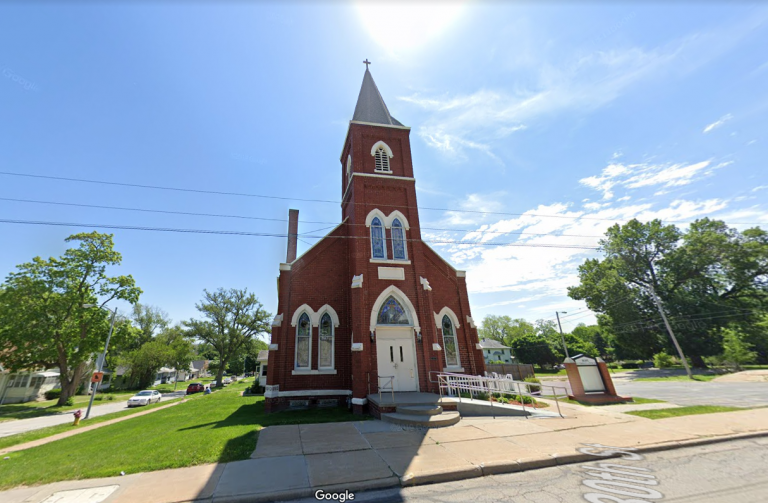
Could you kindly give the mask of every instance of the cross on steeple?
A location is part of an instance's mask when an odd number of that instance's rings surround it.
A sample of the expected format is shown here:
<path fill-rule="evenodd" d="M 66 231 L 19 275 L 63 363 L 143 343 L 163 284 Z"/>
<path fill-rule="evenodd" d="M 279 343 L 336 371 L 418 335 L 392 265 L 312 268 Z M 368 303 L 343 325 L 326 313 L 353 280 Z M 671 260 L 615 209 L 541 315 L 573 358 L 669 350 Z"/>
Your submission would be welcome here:
<path fill-rule="evenodd" d="M 366 65 L 366 70 L 368 70 L 368 65 L 372 63 L 371 62 L 367 60 L 367 57 L 365 61 L 362 62 Z"/>

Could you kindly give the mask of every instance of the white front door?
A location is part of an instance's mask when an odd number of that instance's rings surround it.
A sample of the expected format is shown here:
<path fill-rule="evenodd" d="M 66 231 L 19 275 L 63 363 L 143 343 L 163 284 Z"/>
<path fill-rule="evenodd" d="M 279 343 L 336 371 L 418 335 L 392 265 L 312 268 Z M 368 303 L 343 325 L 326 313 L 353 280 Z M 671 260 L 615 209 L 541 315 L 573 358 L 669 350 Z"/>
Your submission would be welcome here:
<path fill-rule="evenodd" d="M 380 386 L 385 389 L 389 387 L 387 376 L 393 376 L 394 391 L 418 391 L 416 376 L 417 372 L 413 336 L 413 329 L 376 329 L 378 374 Z"/>

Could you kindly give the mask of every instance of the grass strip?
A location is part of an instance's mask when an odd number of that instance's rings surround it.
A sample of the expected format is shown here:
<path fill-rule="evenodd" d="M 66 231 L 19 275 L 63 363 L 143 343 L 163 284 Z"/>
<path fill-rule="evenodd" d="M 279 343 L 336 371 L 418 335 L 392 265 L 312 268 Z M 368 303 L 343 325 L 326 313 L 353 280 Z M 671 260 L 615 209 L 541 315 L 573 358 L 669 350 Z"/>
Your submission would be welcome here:
<path fill-rule="evenodd" d="M 297 424 L 362 420 L 344 408 L 332 408 L 282 412 L 271 414 L 264 413 L 264 396 L 241 397 L 239 393 L 244 386 L 238 386 L 234 389 L 217 391 L 209 395 L 200 395 L 179 405 L 32 448 L 9 453 L 9 459 L 0 461 L 0 491 L 21 485 L 33 485 L 68 480 L 115 476 L 122 471 L 128 474 L 218 462 L 226 462 L 247 459 L 255 448 L 259 430 L 269 425 Z"/>
<path fill-rule="evenodd" d="M 86 421 L 82 421 L 79 427 L 73 426 L 71 422 L 54 426 L 37 429 L 26 432 L 8 436 L 0 437 L 0 449 L 4 449 L 16 445 L 32 441 L 73 430 L 86 426 L 92 425 L 141 412 L 181 400 L 181 397 L 176 399 L 166 400 L 146 406 L 138 407 L 90 418 Z"/>
<path fill-rule="evenodd" d="M 700 406 L 691 406 L 674 408 L 625 412 L 629 414 L 650 419 L 661 419 L 675 417 L 723 412 L 728 412 L 746 410 L 745 408 L 722 406 L 698 405 Z"/>
<path fill-rule="evenodd" d="M 640 397 L 633 397 L 633 401 L 629 402 L 618 403 L 602 404 L 598 404 L 586 402 L 581 402 L 567 398 L 559 398 L 558 401 L 564 403 L 575 405 L 605 407 L 610 407 L 616 405 L 646 404 L 651 403 L 666 403 L 664 400 L 652 399 Z M 554 396 L 542 396 L 542 398 L 546 398 L 554 401 Z"/>

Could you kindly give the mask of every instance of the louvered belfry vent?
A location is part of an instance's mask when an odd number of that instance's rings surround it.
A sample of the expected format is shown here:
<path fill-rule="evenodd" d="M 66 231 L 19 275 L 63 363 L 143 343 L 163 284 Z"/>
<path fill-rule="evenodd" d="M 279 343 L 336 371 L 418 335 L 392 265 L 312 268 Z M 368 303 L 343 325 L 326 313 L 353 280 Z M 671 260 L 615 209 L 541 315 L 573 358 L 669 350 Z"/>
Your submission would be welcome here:
<path fill-rule="evenodd" d="M 375 171 L 390 172 L 389 158 L 386 152 L 383 147 L 379 147 L 375 154 Z"/>

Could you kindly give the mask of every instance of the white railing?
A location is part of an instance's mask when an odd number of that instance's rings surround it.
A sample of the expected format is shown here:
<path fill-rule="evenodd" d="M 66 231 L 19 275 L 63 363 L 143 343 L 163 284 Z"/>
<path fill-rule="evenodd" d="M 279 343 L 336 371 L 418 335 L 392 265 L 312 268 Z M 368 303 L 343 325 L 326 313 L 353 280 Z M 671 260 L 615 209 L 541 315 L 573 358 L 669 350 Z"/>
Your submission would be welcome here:
<path fill-rule="evenodd" d="M 562 417 L 558 396 L 567 396 L 567 391 L 565 387 L 547 385 L 536 383 L 514 380 L 511 375 L 499 376 L 495 374 L 483 376 L 477 376 L 431 371 L 430 376 L 430 381 L 438 384 L 441 399 L 445 396 L 458 396 L 460 402 L 463 394 L 469 394 L 471 399 L 482 393 L 486 394 L 490 400 L 494 394 L 502 395 L 514 395 L 520 397 L 520 402 L 525 412 L 526 406 L 526 397 L 531 398 L 529 407 L 533 408 L 534 395 L 540 395 L 542 388 L 550 388 L 552 391 L 551 395 L 555 400 L 558 414 Z M 492 408 L 494 401 L 489 400 Z M 433 381 L 433 374 L 437 379 Z M 563 391 L 558 393 L 557 388 Z"/>
<path fill-rule="evenodd" d="M 392 398 L 392 403 L 395 404 L 394 397 L 394 380 L 395 376 L 378 376 L 378 384 L 379 402 L 379 406 L 381 406 L 382 398 L 382 391 L 390 391 Z M 389 387 L 385 387 L 388 382 Z M 384 380 L 384 383 L 381 381 Z"/>

